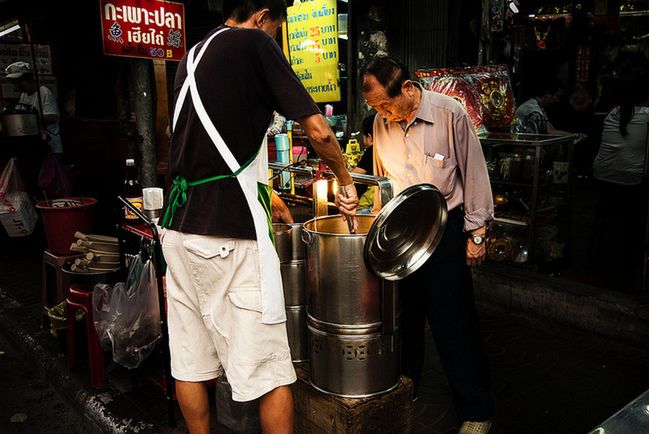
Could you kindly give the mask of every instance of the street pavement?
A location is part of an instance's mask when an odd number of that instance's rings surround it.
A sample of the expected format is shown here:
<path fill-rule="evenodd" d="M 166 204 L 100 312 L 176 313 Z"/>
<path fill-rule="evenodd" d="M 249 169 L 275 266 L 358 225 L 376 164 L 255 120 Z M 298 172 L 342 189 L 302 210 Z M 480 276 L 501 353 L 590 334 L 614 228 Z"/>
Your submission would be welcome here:
<path fill-rule="evenodd" d="M 40 283 L 40 263 L 44 242 L 38 234 L 29 239 L 17 240 L 0 239 L 0 330 L 13 340 L 6 351 L 1 340 L 0 373 L 3 393 L 20 388 L 43 392 L 21 403 L 18 399 L 0 398 L 0 432 L 50 432 L 57 433 L 92 432 L 94 428 L 105 432 L 184 433 L 186 429 L 176 405 L 178 427 L 167 426 L 167 407 L 162 391 L 149 380 L 149 371 L 142 369 L 129 371 L 107 360 L 107 386 L 99 391 L 90 387 L 87 366 L 83 361 L 71 373 L 67 368 L 58 343 L 47 330 L 41 330 Z M 619 341 L 603 338 L 546 320 L 479 301 L 478 308 L 486 349 L 491 367 L 493 391 L 497 412 L 492 434 L 563 434 L 586 433 L 649 388 L 649 349 L 632 347 Z M 454 413 L 449 391 L 429 334 L 426 363 L 419 398 L 414 404 L 413 433 L 447 434 L 454 431 L 459 424 Z M 40 417 L 54 419 L 54 413 L 68 420 L 67 404 L 85 416 L 79 422 L 58 426 L 53 423 L 45 430 L 9 431 L 17 425 L 6 425 L 6 419 L 16 413 L 26 413 L 28 418 L 23 424 Z M 86 420 L 90 421 L 89 430 L 73 431 L 87 425 Z M 3 362 L 9 364 L 10 373 L 5 375 Z M 58 396 L 65 397 L 65 405 Z"/>
<path fill-rule="evenodd" d="M 76 413 L 74 409 L 70 407 L 65 398 L 61 397 L 48 381 L 40 373 L 34 364 L 30 363 L 17 347 L 0 331 L 0 382 L 1 386 L 0 401 L 0 433 L 6 434 L 31 433 L 51 433 L 88 434 L 96 432 L 95 428 Z"/>

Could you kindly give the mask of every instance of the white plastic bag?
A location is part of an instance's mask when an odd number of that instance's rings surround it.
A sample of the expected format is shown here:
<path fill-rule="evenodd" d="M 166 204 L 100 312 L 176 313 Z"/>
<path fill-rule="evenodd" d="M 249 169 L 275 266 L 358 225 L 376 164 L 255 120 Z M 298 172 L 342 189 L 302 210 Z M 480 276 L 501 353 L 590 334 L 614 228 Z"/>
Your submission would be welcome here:
<path fill-rule="evenodd" d="M 138 259 L 130 266 L 127 284 L 121 282 L 111 288 L 106 285 L 96 285 L 93 291 L 93 305 L 95 326 L 103 345 L 110 343 L 114 361 L 128 368 L 136 368 L 150 355 L 161 336 L 160 316 L 157 281 L 154 266 L 151 260 L 147 260 L 144 264 Z"/>
<path fill-rule="evenodd" d="M 24 187 L 16 166 L 15 158 L 11 158 L 0 176 L 0 221 L 10 237 L 20 237 L 29 235 L 33 232 L 38 216 L 36 211 Z"/>

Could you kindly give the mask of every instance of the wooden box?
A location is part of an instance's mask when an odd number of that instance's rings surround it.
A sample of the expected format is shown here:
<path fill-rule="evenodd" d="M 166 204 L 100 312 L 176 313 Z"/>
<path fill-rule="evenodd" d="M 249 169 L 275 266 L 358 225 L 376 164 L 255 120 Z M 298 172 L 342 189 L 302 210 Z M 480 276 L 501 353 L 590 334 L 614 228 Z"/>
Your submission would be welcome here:
<path fill-rule="evenodd" d="M 326 394 L 317 390 L 310 384 L 308 374 L 309 364 L 299 364 L 295 366 L 298 379 L 296 383 L 292 385 L 295 413 L 295 434 L 331 434 L 410 433 L 412 428 L 412 383 L 410 379 L 402 376 L 400 383 L 392 391 L 369 398 L 354 399 L 337 397 Z"/>

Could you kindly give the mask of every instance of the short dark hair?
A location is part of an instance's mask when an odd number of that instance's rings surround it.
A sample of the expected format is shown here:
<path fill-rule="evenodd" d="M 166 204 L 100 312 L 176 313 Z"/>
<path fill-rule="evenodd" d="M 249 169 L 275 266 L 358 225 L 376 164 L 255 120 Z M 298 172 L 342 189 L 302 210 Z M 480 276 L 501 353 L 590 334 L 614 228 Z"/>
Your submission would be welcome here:
<path fill-rule="evenodd" d="M 546 76 L 544 77 L 540 76 L 536 78 L 536 83 L 533 90 L 534 92 L 534 96 L 543 96 L 549 94 L 556 94 L 560 90 L 564 90 L 565 86 L 563 82 L 558 78 L 554 76 Z"/>
<path fill-rule="evenodd" d="M 385 88 L 389 97 L 393 98 L 397 96 L 401 93 L 401 88 L 404 82 L 410 79 L 407 66 L 400 61 L 391 57 L 385 56 L 381 56 L 373 59 L 366 65 L 362 72 L 361 76 L 374 75 L 379 83 Z M 362 91 L 364 92 L 368 90 L 363 82 Z"/>
<path fill-rule="evenodd" d="M 224 0 L 223 12 L 226 19 L 232 19 L 237 22 L 240 23 L 247 21 L 254 13 L 264 8 L 268 8 L 270 17 L 273 21 L 281 17 L 284 21 L 287 16 L 287 5 L 286 0 Z"/>
<path fill-rule="evenodd" d="M 374 113 L 373 115 L 368 116 L 363 119 L 361 131 L 363 135 L 368 135 L 373 136 L 373 125 L 375 117 Z"/>

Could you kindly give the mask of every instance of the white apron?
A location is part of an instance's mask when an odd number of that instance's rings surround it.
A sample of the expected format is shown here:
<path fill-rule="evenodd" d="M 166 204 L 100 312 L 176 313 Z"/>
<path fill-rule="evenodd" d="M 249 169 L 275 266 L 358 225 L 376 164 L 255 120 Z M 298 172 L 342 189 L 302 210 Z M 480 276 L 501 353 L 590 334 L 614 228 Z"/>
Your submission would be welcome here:
<path fill-rule="evenodd" d="M 264 135 L 260 150 L 255 159 L 235 177 L 240 185 L 253 218 L 259 254 L 259 272 L 261 279 L 261 297 L 262 315 L 261 322 L 265 324 L 274 324 L 286 321 L 286 317 L 279 259 L 269 233 L 268 214 L 258 199 L 258 183 L 268 184 L 267 140 Z M 187 59 L 187 76 L 179 94 L 174 113 L 172 128 L 174 129 L 181 110 L 189 90 L 194 108 L 202 124 L 219 153 L 233 173 L 237 172 L 241 166 L 223 140 L 206 111 L 198 92 L 195 76 L 196 68 L 208 46 L 217 35 L 230 29 L 224 28 L 215 33 L 205 42 L 195 57 L 196 45 L 189 51 Z"/>

